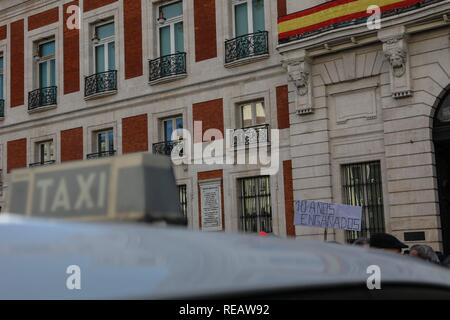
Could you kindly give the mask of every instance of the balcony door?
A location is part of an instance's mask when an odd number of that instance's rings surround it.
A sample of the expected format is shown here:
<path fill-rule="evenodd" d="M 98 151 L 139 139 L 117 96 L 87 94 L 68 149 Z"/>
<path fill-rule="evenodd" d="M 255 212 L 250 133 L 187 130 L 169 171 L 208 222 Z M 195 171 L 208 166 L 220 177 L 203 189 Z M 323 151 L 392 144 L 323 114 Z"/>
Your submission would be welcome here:
<path fill-rule="evenodd" d="M 39 79 L 38 84 L 39 88 L 44 88 L 49 87 L 56 86 L 56 80 L 55 45 L 55 41 L 53 40 L 48 42 L 40 43 L 38 46 L 39 57 L 38 60 L 38 77 Z"/>
<path fill-rule="evenodd" d="M 256 102 L 245 103 L 240 106 L 241 124 L 241 128 L 245 128 L 257 126 L 266 124 L 266 116 L 264 106 L 264 101 L 254 101 Z"/>
<path fill-rule="evenodd" d="M 183 5 L 182 1 L 177 1 L 169 4 L 160 6 L 158 10 L 158 14 L 157 21 L 159 25 L 158 29 L 159 31 L 159 52 L 161 57 L 177 53 L 184 52 L 184 42 L 183 19 Z"/>
<path fill-rule="evenodd" d="M 95 73 L 100 73 L 108 71 L 116 70 L 115 61 L 115 27 L 114 22 L 109 22 L 104 24 L 98 25 L 95 27 L 94 44 L 94 57 Z"/>
<path fill-rule="evenodd" d="M 261 31 L 265 31 L 264 4 L 264 0 L 234 0 L 233 3 L 234 32 L 234 36 L 237 37 Z"/>
<path fill-rule="evenodd" d="M 53 140 L 47 140 L 49 141 L 45 141 L 36 143 L 36 162 L 43 164 L 54 160 L 54 147 Z"/>
<path fill-rule="evenodd" d="M 163 132 L 164 138 L 164 142 L 168 142 L 181 140 L 182 138 L 182 134 L 181 129 L 183 129 L 183 119 L 180 115 L 180 117 L 175 117 L 166 119 L 162 121 Z M 176 139 L 173 139 L 173 135 L 174 137 Z"/>
<path fill-rule="evenodd" d="M 107 130 L 99 131 L 96 134 L 96 141 L 97 153 L 109 153 L 114 152 L 114 136 L 112 128 Z"/>
<path fill-rule="evenodd" d="M 4 60 L 3 56 L 0 55 L 0 100 L 4 100 L 4 65 Z"/>

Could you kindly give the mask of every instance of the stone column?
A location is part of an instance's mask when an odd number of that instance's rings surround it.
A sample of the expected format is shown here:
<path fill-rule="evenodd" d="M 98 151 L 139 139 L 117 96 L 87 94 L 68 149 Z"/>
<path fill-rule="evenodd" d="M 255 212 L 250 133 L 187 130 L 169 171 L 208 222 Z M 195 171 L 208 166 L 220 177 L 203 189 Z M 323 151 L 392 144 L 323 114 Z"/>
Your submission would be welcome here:
<path fill-rule="evenodd" d="M 308 56 L 307 52 L 302 49 L 294 49 L 287 51 L 281 52 L 283 64 L 287 71 L 289 98 L 290 120 L 290 153 L 292 161 L 292 171 L 294 200 L 305 199 L 332 202 L 331 176 L 330 149 L 328 129 L 328 118 L 326 100 L 326 86 L 314 69 L 313 62 Z M 325 229 L 295 226 L 296 236 L 323 240 Z M 334 230 L 328 229 L 327 240 L 335 240 Z"/>

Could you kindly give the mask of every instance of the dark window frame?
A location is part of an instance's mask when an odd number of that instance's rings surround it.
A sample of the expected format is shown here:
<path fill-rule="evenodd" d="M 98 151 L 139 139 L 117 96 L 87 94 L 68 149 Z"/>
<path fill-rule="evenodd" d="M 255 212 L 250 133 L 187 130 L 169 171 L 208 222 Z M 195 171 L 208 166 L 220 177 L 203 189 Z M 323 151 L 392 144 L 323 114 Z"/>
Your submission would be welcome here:
<path fill-rule="evenodd" d="M 346 231 L 346 242 L 352 242 L 359 237 L 369 237 L 374 233 L 385 232 L 385 221 L 381 164 L 379 160 L 373 161 L 345 164 L 341 166 L 341 171 L 342 203 L 350 205 L 363 206 L 361 228 L 361 232 L 351 231 Z"/>
<path fill-rule="evenodd" d="M 239 212 L 239 230 L 242 232 L 260 232 L 273 233 L 273 224 L 272 207 L 270 181 L 270 176 L 254 176 L 252 177 L 238 178 L 239 192 L 239 201 L 240 205 Z M 253 209 L 256 212 L 249 212 Z M 253 190 L 246 189 L 248 188 L 253 188 Z M 261 189 L 265 186 L 265 190 Z M 249 205 L 253 202 L 253 206 Z"/>

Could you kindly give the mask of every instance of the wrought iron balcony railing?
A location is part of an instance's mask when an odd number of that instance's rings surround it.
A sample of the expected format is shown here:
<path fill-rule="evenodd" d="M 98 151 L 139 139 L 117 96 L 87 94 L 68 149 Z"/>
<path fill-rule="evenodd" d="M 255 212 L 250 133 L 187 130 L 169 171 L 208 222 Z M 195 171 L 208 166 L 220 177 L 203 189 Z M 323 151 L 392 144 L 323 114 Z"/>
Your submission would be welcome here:
<path fill-rule="evenodd" d="M 269 124 L 260 125 L 249 127 L 234 130 L 232 137 L 233 144 L 236 148 L 238 146 L 242 146 L 255 145 L 261 143 L 269 143 Z"/>
<path fill-rule="evenodd" d="M 40 108 L 57 104 L 57 86 L 46 87 L 37 89 L 29 92 L 28 99 L 28 110 L 30 111 L 35 110 Z"/>
<path fill-rule="evenodd" d="M 51 165 L 56 163 L 56 161 L 54 160 L 51 160 L 47 161 L 43 161 L 29 164 L 29 166 L 30 168 L 35 167 Z"/>
<path fill-rule="evenodd" d="M 94 153 L 89 154 L 87 155 L 87 159 L 95 159 L 99 158 L 115 156 L 116 152 L 116 150 L 108 150 L 110 151 L 105 151 Z"/>
<path fill-rule="evenodd" d="M 110 71 L 102 72 L 85 77 L 85 97 L 89 97 L 101 93 L 117 91 L 117 70 L 112 70 Z"/>
<path fill-rule="evenodd" d="M 176 141 L 167 141 L 153 144 L 153 153 L 156 154 L 164 155 L 169 156 L 172 154 L 172 150 L 175 149 L 175 154 L 177 154 L 181 156 L 183 156 L 183 150 L 184 144 L 183 140 L 178 140 Z"/>
<path fill-rule="evenodd" d="M 167 77 L 186 74 L 186 52 L 181 52 L 177 53 L 163 56 L 149 61 L 149 81 L 151 82 L 162 79 Z"/>
<path fill-rule="evenodd" d="M 3 118 L 4 116 L 5 103 L 4 99 L 0 99 L 0 118 Z"/>
<path fill-rule="evenodd" d="M 268 37 L 268 31 L 260 31 L 255 33 L 245 35 L 237 37 L 233 39 L 225 41 L 225 63 L 229 63 L 237 61 L 242 59 L 264 55 L 269 54 Z"/>

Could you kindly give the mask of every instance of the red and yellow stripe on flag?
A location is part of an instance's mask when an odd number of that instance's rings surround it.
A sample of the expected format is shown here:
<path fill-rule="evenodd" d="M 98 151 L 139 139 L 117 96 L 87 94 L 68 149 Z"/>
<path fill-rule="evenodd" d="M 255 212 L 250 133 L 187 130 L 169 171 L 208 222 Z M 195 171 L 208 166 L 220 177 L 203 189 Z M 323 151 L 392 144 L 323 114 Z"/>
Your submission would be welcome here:
<path fill-rule="evenodd" d="M 278 18 L 278 27 L 279 39 L 282 40 L 309 32 L 311 32 L 340 23 L 344 23 L 351 20 L 364 18 L 370 15 L 367 11 L 370 5 L 375 5 L 379 6 L 382 12 L 408 7 L 424 1 L 422 0 L 336 0 L 301 11 Z"/>

